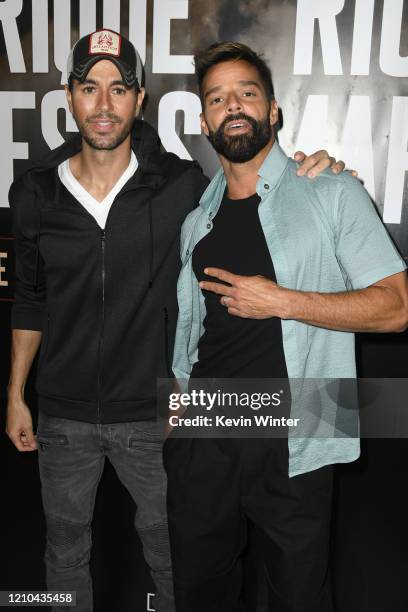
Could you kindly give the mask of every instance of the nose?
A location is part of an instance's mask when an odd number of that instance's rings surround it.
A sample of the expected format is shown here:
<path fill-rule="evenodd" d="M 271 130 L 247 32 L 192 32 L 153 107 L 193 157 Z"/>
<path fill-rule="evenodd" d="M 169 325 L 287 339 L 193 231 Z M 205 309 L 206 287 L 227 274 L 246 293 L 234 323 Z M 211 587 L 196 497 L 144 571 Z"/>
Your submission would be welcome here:
<path fill-rule="evenodd" d="M 112 108 L 112 101 L 109 90 L 100 89 L 97 102 L 97 108 L 99 112 L 108 112 L 113 109 Z"/>
<path fill-rule="evenodd" d="M 226 112 L 231 114 L 239 112 L 242 110 L 242 104 L 239 98 L 236 93 L 232 93 L 228 96 L 227 101 L 226 108 Z"/>

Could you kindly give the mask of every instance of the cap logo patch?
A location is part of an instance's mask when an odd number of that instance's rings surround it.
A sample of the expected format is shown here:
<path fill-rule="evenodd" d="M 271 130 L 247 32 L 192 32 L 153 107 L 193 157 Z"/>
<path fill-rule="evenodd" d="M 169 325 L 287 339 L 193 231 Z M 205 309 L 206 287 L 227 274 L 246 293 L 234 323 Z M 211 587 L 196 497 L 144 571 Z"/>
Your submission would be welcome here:
<path fill-rule="evenodd" d="M 106 54 L 118 57 L 120 55 L 121 39 L 119 35 L 113 32 L 107 30 L 103 30 L 93 33 L 90 38 L 89 51 L 89 55 L 98 54 Z"/>

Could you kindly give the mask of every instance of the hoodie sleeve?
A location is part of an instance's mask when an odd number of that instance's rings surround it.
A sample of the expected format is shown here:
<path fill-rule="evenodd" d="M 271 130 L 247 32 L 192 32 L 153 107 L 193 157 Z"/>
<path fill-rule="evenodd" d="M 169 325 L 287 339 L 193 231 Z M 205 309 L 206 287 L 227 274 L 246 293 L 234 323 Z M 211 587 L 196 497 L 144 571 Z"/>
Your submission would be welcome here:
<path fill-rule="evenodd" d="M 39 249 L 41 224 L 40 211 L 35 205 L 36 195 L 35 190 L 29 186 L 25 178 L 20 178 L 12 184 L 9 194 L 9 201 L 12 212 L 16 267 L 15 301 L 12 310 L 12 329 L 18 329 L 42 331 L 45 306 L 45 283 L 42 260 Z"/>

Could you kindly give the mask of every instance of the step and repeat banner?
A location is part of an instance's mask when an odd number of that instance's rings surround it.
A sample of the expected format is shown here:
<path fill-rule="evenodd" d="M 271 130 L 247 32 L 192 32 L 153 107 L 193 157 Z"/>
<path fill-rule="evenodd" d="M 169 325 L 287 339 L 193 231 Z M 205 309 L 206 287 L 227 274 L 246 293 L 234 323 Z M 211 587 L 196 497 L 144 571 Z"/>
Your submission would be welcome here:
<path fill-rule="evenodd" d="M 247 44 L 263 54 L 271 66 L 276 96 L 282 112 L 279 140 L 288 155 L 299 149 L 308 153 L 323 148 L 358 172 L 403 256 L 408 257 L 408 207 L 406 174 L 408 167 L 408 0 L 1 0 L 0 5 L 0 223 L 0 300 L 6 315 L 13 299 L 13 243 L 8 205 L 8 192 L 11 182 L 35 161 L 63 142 L 77 129 L 67 108 L 63 86 L 66 79 L 66 60 L 71 47 L 80 36 L 102 27 L 122 32 L 137 48 L 144 63 L 147 95 L 144 118 L 158 129 L 164 148 L 188 159 L 196 158 L 210 177 L 219 166 L 214 153 L 200 131 L 200 104 L 193 72 L 193 53 L 215 41 L 236 40 Z M 148 600 L 147 609 L 154 609 Z"/>
<path fill-rule="evenodd" d="M 63 142 L 76 127 L 68 111 L 62 86 L 66 76 L 66 60 L 71 46 L 79 37 L 97 28 L 109 27 L 129 37 L 138 49 L 145 66 L 145 84 L 149 96 L 144 117 L 157 127 L 164 147 L 185 158 L 197 158 L 210 176 L 216 171 L 217 161 L 214 153 L 200 132 L 199 116 L 200 106 L 193 73 L 192 53 L 217 40 L 235 39 L 244 42 L 263 53 L 272 69 L 276 94 L 283 117 L 279 138 L 288 155 L 299 149 L 310 152 L 322 147 L 357 170 L 403 255 L 408 256 L 408 221 L 406 175 L 408 167 L 408 3 L 403 0 L 51 0 L 1 0 L 0 5 L 1 36 L 0 63 L 1 79 L 0 102 L 0 207 L 7 207 L 8 186 L 33 162 Z M 0 247 L 0 299 L 12 299 L 12 244 L 2 229 Z M 7 227 L 7 212 L 0 216 Z"/>
<path fill-rule="evenodd" d="M 403 0 L 50 0 L 1 0 L 0 5 L 1 37 L 0 63 L 1 79 L 0 104 L 0 207 L 6 207 L 9 186 L 29 165 L 63 142 L 76 127 L 68 111 L 62 86 L 66 78 L 66 60 L 71 46 L 79 37 L 101 26 L 123 32 L 137 47 L 145 65 L 145 83 L 148 95 L 144 118 L 157 127 L 164 147 L 182 157 L 198 159 L 208 174 L 213 175 L 217 166 L 216 156 L 200 132 L 200 102 L 196 91 L 192 59 L 193 52 L 217 40 L 233 39 L 247 43 L 266 57 L 272 69 L 276 95 L 282 111 L 282 126 L 278 137 L 288 155 L 299 149 L 309 152 L 323 147 L 357 170 L 403 255 L 408 256 L 408 214 L 406 176 L 408 164 L 408 3 Z M 3 300 L 12 298 L 12 242 L 2 235 L 0 247 L 0 288 Z"/>

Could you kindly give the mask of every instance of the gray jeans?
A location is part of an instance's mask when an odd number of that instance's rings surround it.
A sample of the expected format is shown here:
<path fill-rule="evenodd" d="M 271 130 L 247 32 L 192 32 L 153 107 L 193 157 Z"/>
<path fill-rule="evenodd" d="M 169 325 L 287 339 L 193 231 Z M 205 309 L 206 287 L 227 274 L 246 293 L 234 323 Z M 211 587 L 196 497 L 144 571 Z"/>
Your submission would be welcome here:
<path fill-rule="evenodd" d="M 162 463 L 162 441 L 154 421 L 107 424 L 94 424 L 53 417 L 40 412 L 37 435 L 39 446 L 39 462 L 42 490 L 42 496 L 47 528 L 47 541 L 45 558 L 47 573 L 47 586 L 49 590 L 75 590 L 77 594 L 77 610 L 88 612 L 93 611 L 91 578 L 89 568 L 91 545 L 91 525 L 97 488 L 102 474 L 105 458 L 109 458 L 120 480 L 129 492 L 137 506 L 135 525 L 143 545 L 145 559 L 149 566 L 157 591 L 154 603 L 157 612 L 174 612 L 173 587 L 166 510 L 166 477 Z M 53 608 L 55 612 L 69 608 Z"/>

